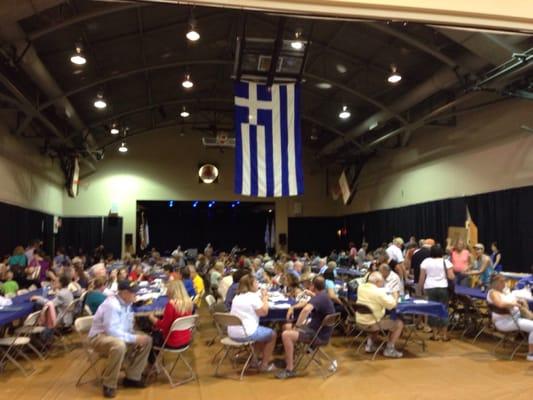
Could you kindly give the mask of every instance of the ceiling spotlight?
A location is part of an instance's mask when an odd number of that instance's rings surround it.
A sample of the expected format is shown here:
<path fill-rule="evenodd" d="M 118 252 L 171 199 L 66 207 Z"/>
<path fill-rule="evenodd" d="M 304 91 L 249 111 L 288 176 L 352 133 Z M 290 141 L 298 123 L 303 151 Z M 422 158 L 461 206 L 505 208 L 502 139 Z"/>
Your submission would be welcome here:
<path fill-rule="evenodd" d="M 187 110 L 185 106 L 183 106 L 181 113 L 180 111 L 180 116 L 183 118 L 187 118 L 191 115 L 190 114 Z"/>
<path fill-rule="evenodd" d="M 350 118 L 351 114 L 346 105 L 344 105 L 338 115 L 340 119 L 346 119 Z"/>
<path fill-rule="evenodd" d="M 112 135 L 116 135 L 120 133 L 118 132 L 120 132 L 118 127 L 116 123 L 113 123 L 111 129 L 110 128 L 110 132 Z"/>
<path fill-rule="evenodd" d="M 103 96 L 103 92 L 99 92 L 94 102 L 94 107 L 98 109 L 105 109 L 107 106 L 107 104 Z"/>
<path fill-rule="evenodd" d="M 302 40 L 300 39 L 301 35 L 301 32 L 297 31 L 296 33 L 295 31 L 295 40 L 291 41 L 291 47 L 295 50 L 302 50 L 304 46 L 304 44 Z"/>
<path fill-rule="evenodd" d="M 126 153 L 128 150 L 127 145 L 126 147 L 126 142 L 123 141 L 118 149 L 118 151 L 122 153 Z"/>
<path fill-rule="evenodd" d="M 330 83 L 326 82 L 320 82 L 316 84 L 316 87 L 320 89 L 327 90 L 331 89 L 332 87 L 332 85 Z"/>
<path fill-rule="evenodd" d="M 389 83 L 394 84 L 395 84 L 401 81 L 402 77 L 397 71 L 397 67 L 394 65 L 392 65 L 391 68 L 391 73 L 387 79 Z"/>
<path fill-rule="evenodd" d="M 194 85 L 190 77 L 190 74 L 186 74 L 185 79 L 182 83 L 182 85 L 185 89 L 189 89 L 193 87 Z"/>
<path fill-rule="evenodd" d="M 82 65 L 86 64 L 86 59 L 83 53 L 83 49 L 81 45 L 82 44 L 77 43 L 75 49 L 75 53 L 71 56 L 70 61 L 74 64 L 78 65 Z"/>
<path fill-rule="evenodd" d="M 196 24 L 194 20 L 194 19 L 191 18 L 189 22 L 189 29 L 187 33 L 186 34 L 186 38 L 190 41 L 195 42 L 199 40 L 200 39 L 200 35 L 197 31 L 196 28 Z"/>

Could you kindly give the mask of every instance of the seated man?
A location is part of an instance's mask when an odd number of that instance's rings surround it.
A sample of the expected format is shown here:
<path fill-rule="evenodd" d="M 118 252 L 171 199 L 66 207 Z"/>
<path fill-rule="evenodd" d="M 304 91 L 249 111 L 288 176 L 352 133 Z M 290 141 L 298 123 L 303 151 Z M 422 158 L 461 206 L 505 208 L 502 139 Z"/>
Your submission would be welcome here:
<path fill-rule="evenodd" d="M 397 305 L 398 293 L 394 292 L 390 296 L 384 289 L 384 280 L 381 272 L 372 272 L 368 278 L 368 282 L 361 284 L 358 288 L 358 295 L 357 304 L 361 304 L 365 305 L 372 311 L 373 315 L 356 313 L 356 318 L 357 324 L 370 327 L 373 326 L 377 327 L 376 319 L 384 331 L 390 331 L 387 344 L 383 354 L 384 356 L 394 358 L 400 358 L 404 355 L 395 349 L 395 343 L 401 335 L 404 323 L 400 320 L 392 320 L 384 317 L 386 308 L 388 310 L 394 309 Z M 376 348 L 374 343 L 380 330 L 377 330 L 368 340 L 364 350 L 367 352 L 374 352 Z"/>
<path fill-rule="evenodd" d="M 108 398 L 115 397 L 119 374 L 124 358 L 127 357 L 129 361 L 126 371 L 126 377 L 123 382 L 124 387 L 145 387 L 145 383 L 141 380 L 142 374 L 146 366 L 152 343 L 151 337 L 143 334 L 135 334 L 133 330 L 134 316 L 130 305 L 135 301 L 135 294 L 138 288 L 134 283 L 124 280 L 118 282 L 118 294 L 110 296 L 102 303 L 95 314 L 93 324 L 89 333 L 90 345 L 100 354 L 107 357 L 107 363 L 103 373 L 103 395 Z"/>
<path fill-rule="evenodd" d="M 404 295 L 404 287 L 403 283 L 400 278 L 396 272 L 392 271 L 389 265 L 383 262 L 378 268 L 384 279 L 384 287 L 387 293 L 393 294 L 394 293 L 399 294 L 400 296 Z"/>
<path fill-rule="evenodd" d="M 280 379 L 290 378 L 295 376 L 294 365 L 294 350 L 295 344 L 299 341 L 308 342 L 312 340 L 321 325 L 323 320 L 327 315 L 335 313 L 334 305 L 325 290 L 325 281 L 323 277 L 318 276 L 313 279 L 312 290 L 315 294 L 303 308 L 294 327 L 286 330 L 282 334 L 282 340 L 285 352 L 286 365 L 286 369 L 279 372 L 276 376 Z M 332 332 L 332 328 L 325 328 L 321 331 L 317 340 L 322 343 L 328 342 Z M 306 326 L 304 323 L 311 314 L 311 320 Z M 292 315 L 291 308 L 287 317 Z"/>

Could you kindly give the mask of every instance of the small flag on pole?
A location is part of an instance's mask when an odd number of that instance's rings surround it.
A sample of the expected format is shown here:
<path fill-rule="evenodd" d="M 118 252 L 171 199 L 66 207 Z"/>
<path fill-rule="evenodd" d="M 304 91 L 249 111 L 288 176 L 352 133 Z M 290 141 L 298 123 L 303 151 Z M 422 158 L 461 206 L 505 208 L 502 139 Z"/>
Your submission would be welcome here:
<path fill-rule="evenodd" d="M 300 87 L 296 84 L 275 84 L 270 87 L 265 85 L 251 82 L 235 82 L 235 126 L 236 132 L 235 193 L 255 197 L 273 197 L 294 196 L 303 194 L 303 175 L 301 155 L 302 151 L 300 119 Z"/>

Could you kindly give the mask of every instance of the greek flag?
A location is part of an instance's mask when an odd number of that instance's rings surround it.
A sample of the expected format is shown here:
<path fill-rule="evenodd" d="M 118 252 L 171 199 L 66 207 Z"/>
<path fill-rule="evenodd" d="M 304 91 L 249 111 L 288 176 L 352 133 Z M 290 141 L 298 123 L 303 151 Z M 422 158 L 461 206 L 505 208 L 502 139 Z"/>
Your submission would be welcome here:
<path fill-rule="evenodd" d="M 300 89 L 298 84 L 274 84 L 270 88 L 265 85 L 249 82 L 235 82 L 235 118 L 236 140 L 235 173 L 235 193 L 248 196 L 263 197 L 277 197 L 303 195 L 303 174 L 301 158 L 300 109 Z"/>

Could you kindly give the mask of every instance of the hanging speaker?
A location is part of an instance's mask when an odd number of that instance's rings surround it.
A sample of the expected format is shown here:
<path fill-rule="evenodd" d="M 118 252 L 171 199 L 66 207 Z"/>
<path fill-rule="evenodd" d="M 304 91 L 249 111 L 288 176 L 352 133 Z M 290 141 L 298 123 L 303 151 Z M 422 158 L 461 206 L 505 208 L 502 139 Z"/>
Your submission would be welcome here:
<path fill-rule="evenodd" d="M 283 233 L 280 233 L 278 236 L 278 242 L 281 246 L 285 246 L 287 243 L 287 234 Z"/>

